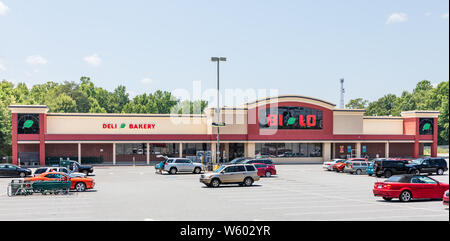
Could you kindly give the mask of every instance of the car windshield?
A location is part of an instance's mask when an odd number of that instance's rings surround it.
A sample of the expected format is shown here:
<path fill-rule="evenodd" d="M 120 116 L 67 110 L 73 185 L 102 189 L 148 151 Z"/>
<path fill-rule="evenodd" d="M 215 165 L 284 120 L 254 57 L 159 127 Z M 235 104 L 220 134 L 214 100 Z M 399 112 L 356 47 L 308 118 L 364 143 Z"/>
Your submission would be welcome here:
<path fill-rule="evenodd" d="M 412 161 L 414 164 L 421 164 L 423 161 L 423 159 L 416 159 Z"/>
<path fill-rule="evenodd" d="M 385 181 L 388 182 L 400 182 L 400 181 L 402 178 L 402 176 L 391 176 L 390 178 Z"/>
<path fill-rule="evenodd" d="M 222 166 L 220 167 L 213 172 L 218 173 L 222 171 L 225 167 L 226 166 Z"/>

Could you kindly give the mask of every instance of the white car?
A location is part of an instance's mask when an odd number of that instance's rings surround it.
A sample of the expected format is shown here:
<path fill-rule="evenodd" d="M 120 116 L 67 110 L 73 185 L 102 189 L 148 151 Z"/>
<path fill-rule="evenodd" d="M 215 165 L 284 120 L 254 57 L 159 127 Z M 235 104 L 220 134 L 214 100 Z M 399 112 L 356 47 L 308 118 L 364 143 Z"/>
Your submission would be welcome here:
<path fill-rule="evenodd" d="M 332 161 L 326 162 L 323 163 L 323 169 L 327 170 L 328 171 L 332 171 L 333 169 L 333 165 L 337 163 L 342 163 L 346 161 L 345 159 L 333 159 Z"/>
<path fill-rule="evenodd" d="M 204 166 L 200 163 L 192 162 L 191 160 L 184 158 L 170 158 L 165 161 L 163 170 L 171 174 L 175 174 L 178 172 L 189 172 L 197 174 L 200 174 L 203 170 L 204 172 Z"/>
<path fill-rule="evenodd" d="M 37 176 L 43 173 L 50 172 L 64 172 L 72 178 L 76 177 L 80 177 L 82 178 L 86 177 L 86 174 L 77 172 L 73 172 L 68 169 L 65 167 L 43 167 L 36 169 L 34 173 L 34 176 Z"/>

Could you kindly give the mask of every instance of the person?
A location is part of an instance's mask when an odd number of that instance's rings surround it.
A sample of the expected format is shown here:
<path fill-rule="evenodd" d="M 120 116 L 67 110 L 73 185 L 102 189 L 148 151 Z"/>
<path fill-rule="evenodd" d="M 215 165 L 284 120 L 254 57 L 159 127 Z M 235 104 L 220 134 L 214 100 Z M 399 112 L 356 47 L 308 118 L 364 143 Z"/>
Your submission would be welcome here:
<path fill-rule="evenodd" d="M 78 172 L 78 165 L 77 167 L 76 163 L 73 163 L 73 172 Z"/>

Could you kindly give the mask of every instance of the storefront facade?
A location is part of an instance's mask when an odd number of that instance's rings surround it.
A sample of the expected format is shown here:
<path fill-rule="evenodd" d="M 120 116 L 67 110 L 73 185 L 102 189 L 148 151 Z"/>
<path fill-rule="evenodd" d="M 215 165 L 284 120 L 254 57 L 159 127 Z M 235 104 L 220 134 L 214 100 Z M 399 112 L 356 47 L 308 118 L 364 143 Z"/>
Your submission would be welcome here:
<path fill-rule="evenodd" d="M 10 106 L 12 113 L 12 140 L 13 162 L 29 162 L 40 166 L 47 162 L 67 158 L 85 163 L 97 163 L 118 165 L 131 163 L 146 164 L 159 160 L 158 155 L 194 158 L 200 154 L 215 159 L 216 148 L 217 128 L 211 124 L 218 121 L 225 123 L 226 127 L 220 127 L 220 154 L 222 162 L 242 156 L 248 157 L 263 156 L 270 157 L 276 162 L 322 162 L 334 158 L 357 157 L 407 157 L 416 158 L 423 154 L 424 145 L 431 145 L 431 156 L 437 156 L 437 131 L 438 111 L 413 111 L 403 112 L 400 117 L 364 117 L 364 110 L 344 109 L 337 109 L 334 104 L 318 99 L 301 96 L 278 96 L 248 103 L 238 107 L 221 109 L 220 121 L 212 109 L 207 109 L 202 115 L 139 114 L 110 114 L 48 113 L 48 106 Z"/>

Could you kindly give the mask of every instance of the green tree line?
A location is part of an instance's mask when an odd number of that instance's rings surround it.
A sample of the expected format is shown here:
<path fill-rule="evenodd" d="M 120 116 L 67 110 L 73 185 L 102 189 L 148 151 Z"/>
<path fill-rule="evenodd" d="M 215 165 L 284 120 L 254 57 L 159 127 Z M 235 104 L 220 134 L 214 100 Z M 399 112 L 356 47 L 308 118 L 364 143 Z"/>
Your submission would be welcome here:
<path fill-rule="evenodd" d="M 438 144 L 443 145 L 448 145 L 449 141 L 449 81 L 440 82 L 437 86 L 433 86 L 429 80 L 423 80 L 418 83 L 412 92 L 404 91 L 399 97 L 394 94 L 388 94 L 375 101 L 371 102 L 362 98 L 351 99 L 345 107 L 355 109 L 365 109 L 368 116 L 400 116 L 401 111 L 420 110 L 437 110 L 441 112 L 438 121 L 438 134 L 439 132 Z"/>
<path fill-rule="evenodd" d="M 188 101 L 181 101 L 172 95 L 171 92 L 158 90 L 152 93 L 146 93 L 130 98 L 125 86 L 120 85 L 112 91 L 96 86 L 94 84 L 89 77 L 81 77 L 79 82 L 70 82 L 66 81 L 62 83 L 48 82 L 41 84 L 37 84 L 29 88 L 23 83 L 19 83 L 15 85 L 11 82 L 4 80 L 0 83 L 0 156 L 11 155 L 11 113 L 8 108 L 9 105 L 21 104 L 26 105 L 48 105 L 50 112 L 61 113 L 160 113 L 164 114 L 173 113 L 183 113 L 200 114 L 207 107 L 208 103 L 204 100 Z"/>

